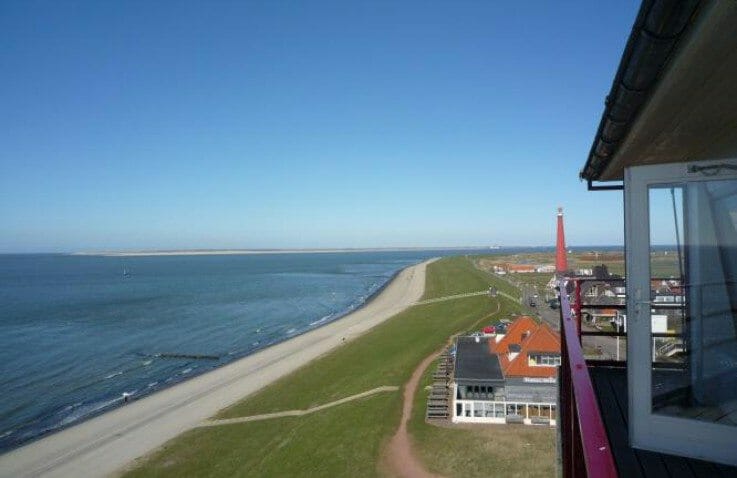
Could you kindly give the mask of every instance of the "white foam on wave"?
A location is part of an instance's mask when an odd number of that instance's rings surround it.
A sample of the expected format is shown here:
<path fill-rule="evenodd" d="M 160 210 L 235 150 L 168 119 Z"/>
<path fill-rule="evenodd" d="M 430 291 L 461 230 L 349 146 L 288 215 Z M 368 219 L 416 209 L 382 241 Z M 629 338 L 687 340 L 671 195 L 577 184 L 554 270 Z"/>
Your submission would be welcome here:
<path fill-rule="evenodd" d="M 192 371 L 192 368 L 188 368 L 184 369 L 181 373 L 183 375 L 187 374 Z"/>
<path fill-rule="evenodd" d="M 122 401 L 122 396 L 114 399 L 91 403 L 85 406 L 78 407 L 77 411 L 69 415 L 61 420 L 58 425 L 51 429 L 61 427 L 75 422 L 82 418 L 95 413 L 101 410 L 111 406 L 118 402 Z"/>
<path fill-rule="evenodd" d="M 292 328 L 288 330 L 287 330 L 286 334 L 289 335 L 294 334 L 292 333 L 296 333 L 297 329 L 296 328 Z"/>
<path fill-rule="evenodd" d="M 76 402 L 76 403 L 69 405 L 65 406 L 62 410 L 64 412 L 71 410 L 78 407 L 82 405 L 82 402 Z"/>
<path fill-rule="evenodd" d="M 317 320 L 310 323 L 309 326 L 313 327 L 321 324 L 327 321 L 335 315 L 333 314 L 329 314 Z"/>
<path fill-rule="evenodd" d="M 123 374 L 123 371 L 118 371 L 104 377 L 105 380 L 110 379 L 112 378 Z"/>

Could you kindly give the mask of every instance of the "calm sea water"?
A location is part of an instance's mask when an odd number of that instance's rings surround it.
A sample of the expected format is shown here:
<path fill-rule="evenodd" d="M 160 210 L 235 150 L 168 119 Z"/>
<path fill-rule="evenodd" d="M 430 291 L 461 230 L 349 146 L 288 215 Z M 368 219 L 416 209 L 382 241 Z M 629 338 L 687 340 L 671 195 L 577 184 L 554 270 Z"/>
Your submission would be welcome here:
<path fill-rule="evenodd" d="M 360 306 L 402 268 L 431 257 L 475 251 L 433 251 L 205 256 L 140 257 L 123 258 L 62 255 L 0 255 L 0 450 L 6 450 L 119 405 L 125 391 L 136 399 L 326 323 Z M 170 356 L 199 354 L 217 357 L 204 359 Z M 131 274 L 124 278 L 123 268 Z"/>

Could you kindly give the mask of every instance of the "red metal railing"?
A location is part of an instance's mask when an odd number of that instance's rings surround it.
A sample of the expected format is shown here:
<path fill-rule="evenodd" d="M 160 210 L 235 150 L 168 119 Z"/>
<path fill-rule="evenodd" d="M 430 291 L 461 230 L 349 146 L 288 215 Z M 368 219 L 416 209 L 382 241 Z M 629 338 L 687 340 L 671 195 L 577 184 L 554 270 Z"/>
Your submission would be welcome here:
<path fill-rule="evenodd" d="M 565 290 L 565 286 L 562 280 L 560 284 L 561 340 L 561 362 L 559 388 L 560 409 L 559 414 L 561 419 L 560 430 L 563 477 L 614 477 L 618 476 L 606 431 L 581 346 L 579 333 L 580 329 L 571 316 L 571 306 Z"/>
<path fill-rule="evenodd" d="M 620 282 L 624 285 L 624 279 L 615 279 L 605 280 L 593 278 L 585 278 L 577 277 L 568 279 L 573 285 L 573 293 L 572 295 L 573 303 L 571 307 L 572 317 L 577 326 L 579 343 L 582 343 L 582 337 L 597 337 L 626 338 L 627 334 L 621 331 L 606 331 L 586 329 L 583 325 L 583 310 L 612 309 L 619 311 L 626 311 L 626 304 L 621 303 L 617 304 L 593 304 L 584 302 L 582 295 L 582 284 L 589 282 L 595 282 L 599 283 L 606 282 Z M 654 310 L 683 310 L 684 306 L 684 302 L 665 302 L 657 303 L 653 302 L 649 307 Z M 620 366 L 626 365 L 626 360 L 620 360 L 617 353 L 617 358 L 611 357 L 605 360 L 589 357 L 589 360 L 598 363 L 605 363 L 616 364 Z M 651 337 L 660 339 L 669 338 L 683 338 L 683 334 L 675 332 L 666 332 L 662 333 L 651 333 Z M 653 278 L 653 280 L 672 280 L 668 278 Z M 686 315 L 682 313 L 681 320 Z M 669 366 L 678 366 L 675 364 L 669 364 Z M 661 364 L 653 363 L 656 367 Z"/>

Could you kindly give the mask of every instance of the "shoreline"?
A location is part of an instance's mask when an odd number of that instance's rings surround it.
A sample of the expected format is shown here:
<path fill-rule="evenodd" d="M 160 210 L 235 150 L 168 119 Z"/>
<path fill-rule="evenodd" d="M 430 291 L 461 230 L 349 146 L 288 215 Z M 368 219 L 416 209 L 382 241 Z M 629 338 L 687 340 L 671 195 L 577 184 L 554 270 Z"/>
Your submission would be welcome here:
<path fill-rule="evenodd" d="M 172 384 L 142 393 L 133 395 L 130 404 L 180 385 L 188 381 L 239 361 L 262 351 L 306 334 L 340 320 L 358 311 L 367 306 L 385 290 L 397 277 L 403 270 L 418 265 L 418 263 L 409 265 L 391 274 L 384 283 L 358 303 L 338 312 L 327 320 L 315 325 L 309 325 L 304 329 L 292 335 L 285 336 L 277 341 L 268 343 L 245 353 L 232 356 L 231 360 L 217 365 L 213 368 L 202 370 Z M 111 403 L 72 422 L 48 429 L 39 434 L 25 440 L 18 445 L 0 450 L 0 456 L 34 443 L 46 437 L 51 436 L 95 418 L 111 412 L 125 405 L 121 397 L 115 403 Z M 2 470 L 0 470 L 0 477 L 2 477 Z"/>
<path fill-rule="evenodd" d="M 348 342 L 409 307 L 419 300 L 424 293 L 426 266 L 436 259 L 430 259 L 399 271 L 358 307 L 318 327 L 311 329 L 190 379 L 146 396 L 132 402 L 35 440 L 0 456 L 0 476 L 105 476 L 123 469 L 136 459 L 150 453 L 170 439 L 196 426 L 219 411 L 237 402 L 322 355 Z"/>

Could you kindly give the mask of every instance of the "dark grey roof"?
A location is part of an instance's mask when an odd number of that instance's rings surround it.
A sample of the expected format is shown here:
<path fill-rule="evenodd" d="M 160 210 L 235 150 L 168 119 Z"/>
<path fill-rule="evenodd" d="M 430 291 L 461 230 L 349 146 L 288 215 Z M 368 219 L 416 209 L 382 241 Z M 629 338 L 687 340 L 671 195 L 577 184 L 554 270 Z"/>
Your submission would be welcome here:
<path fill-rule="evenodd" d="M 459 382 L 497 383 L 497 385 L 503 385 L 504 378 L 501 369 L 497 355 L 490 352 L 488 339 L 478 337 L 479 341 L 476 341 L 477 337 L 458 337 L 455 367 L 455 379 Z"/>

